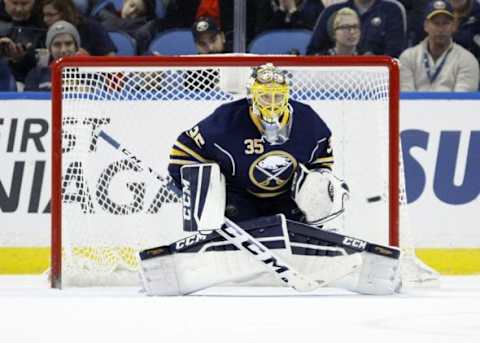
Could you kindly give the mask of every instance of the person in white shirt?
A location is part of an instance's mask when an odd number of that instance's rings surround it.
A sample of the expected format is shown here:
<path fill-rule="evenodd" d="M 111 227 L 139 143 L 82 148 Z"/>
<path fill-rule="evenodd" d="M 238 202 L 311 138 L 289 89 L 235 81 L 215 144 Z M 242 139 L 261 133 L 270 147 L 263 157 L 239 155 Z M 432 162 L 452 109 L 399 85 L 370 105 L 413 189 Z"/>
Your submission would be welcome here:
<path fill-rule="evenodd" d="M 477 91 L 479 87 L 479 64 L 473 54 L 459 45 L 453 42 L 452 38 L 455 28 L 453 9 L 448 1 L 436 0 L 428 4 L 425 13 L 424 29 L 427 34 L 426 38 L 417 45 L 407 49 L 399 56 L 400 66 L 401 91 L 447 91 L 460 92 Z"/>

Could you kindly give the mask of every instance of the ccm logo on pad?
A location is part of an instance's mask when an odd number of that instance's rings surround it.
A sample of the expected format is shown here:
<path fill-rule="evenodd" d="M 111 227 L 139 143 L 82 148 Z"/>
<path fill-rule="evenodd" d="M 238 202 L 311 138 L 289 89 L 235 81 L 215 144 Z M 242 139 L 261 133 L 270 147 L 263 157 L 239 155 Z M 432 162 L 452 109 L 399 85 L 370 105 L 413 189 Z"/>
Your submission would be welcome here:
<path fill-rule="evenodd" d="M 366 244 L 367 244 L 365 241 L 348 237 L 345 237 L 343 241 L 343 244 L 349 246 L 354 247 L 352 248 L 364 249 L 366 248 Z"/>

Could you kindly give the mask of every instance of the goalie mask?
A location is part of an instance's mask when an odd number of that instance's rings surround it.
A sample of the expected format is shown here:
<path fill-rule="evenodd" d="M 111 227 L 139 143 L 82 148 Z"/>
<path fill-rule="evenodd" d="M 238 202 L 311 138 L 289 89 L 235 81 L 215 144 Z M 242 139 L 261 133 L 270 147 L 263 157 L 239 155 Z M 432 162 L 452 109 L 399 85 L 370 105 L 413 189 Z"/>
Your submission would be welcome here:
<path fill-rule="evenodd" d="M 273 64 L 269 63 L 260 66 L 253 69 L 249 82 L 247 90 L 251 104 L 251 109 L 254 115 L 258 118 L 263 131 L 264 138 L 272 145 L 281 144 L 285 143 L 289 138 L 291 126 L 291 121 L 292 109 L 288 102 L 289 96 L 289 87 L 285 73 L 277 68 Z"/>

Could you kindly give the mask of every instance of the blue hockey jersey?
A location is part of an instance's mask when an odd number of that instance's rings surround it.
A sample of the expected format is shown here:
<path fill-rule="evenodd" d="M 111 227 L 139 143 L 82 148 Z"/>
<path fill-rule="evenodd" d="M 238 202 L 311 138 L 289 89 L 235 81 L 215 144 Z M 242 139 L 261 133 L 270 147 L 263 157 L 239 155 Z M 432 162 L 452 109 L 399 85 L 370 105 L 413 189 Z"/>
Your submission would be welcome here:
<path fill-rule="evenodd" d="M 304 164 L 308 169 L 321 168 L 331 169 L 333 162 L 333 153 L 330 143 L 331 131 L 317 113 L 308 105 L 295 101 L 289 100 L 292 111 L 291 116 L 292 124 L 289 138 L 284 144 L 272 145 L 262 138 L 263 129 L 259 120 L 251 110 L 247 99 L 242 99 L 219 106 L 212 114 L 190 129 L 180 134 L 171 151 L 170 157 L 169 172 L 177 184 L 180 185 L 180 167 L 187 164 L 217 162 L 226 178 L 227 187 L 239 191 L 245 191 L 259 198 L 269 198 L 278 196 L 289 191 L 293 174 L 299 163 Z"/>

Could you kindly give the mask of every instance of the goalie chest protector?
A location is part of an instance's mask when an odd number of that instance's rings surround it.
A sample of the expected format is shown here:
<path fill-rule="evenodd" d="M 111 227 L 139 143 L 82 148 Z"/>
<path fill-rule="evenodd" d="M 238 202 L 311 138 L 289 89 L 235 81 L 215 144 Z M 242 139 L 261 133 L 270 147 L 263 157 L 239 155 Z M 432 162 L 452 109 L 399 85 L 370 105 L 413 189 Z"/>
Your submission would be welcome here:
<path fill-rule="evenodd" d="M 242 99 L 221 106 L 191 129 L 184 132 L 179 136 L 171 151 L 169 171 L 176 183 L 180 185 L 180 167 L 185 164 L 196 163 L 217 162 L 220 166 L 221 171 L 225 176 L 228 187 L 246 191 L 258 197 L 274 197 L 289 191 L 293 174 L 299 162 L 310 168 L 330 168 L 333 162 L 333 153 L 330 144 L 331 131 L 317 113 L 308 105 L 295 101 L 290 100 L 292 125 L 289 138 L 284 144 L 272 145 L 262 138 L 262 128 L 260 122 L 252 112 L 247 99 Z"/>

